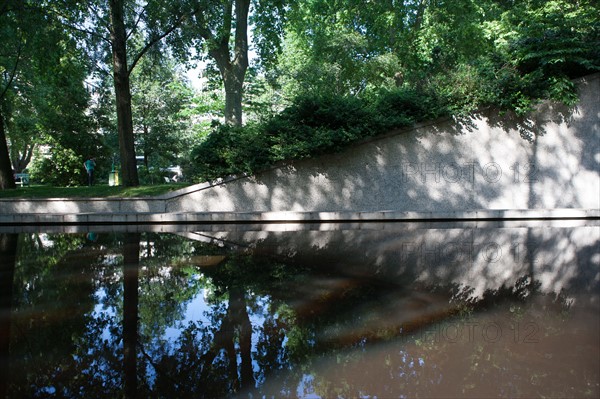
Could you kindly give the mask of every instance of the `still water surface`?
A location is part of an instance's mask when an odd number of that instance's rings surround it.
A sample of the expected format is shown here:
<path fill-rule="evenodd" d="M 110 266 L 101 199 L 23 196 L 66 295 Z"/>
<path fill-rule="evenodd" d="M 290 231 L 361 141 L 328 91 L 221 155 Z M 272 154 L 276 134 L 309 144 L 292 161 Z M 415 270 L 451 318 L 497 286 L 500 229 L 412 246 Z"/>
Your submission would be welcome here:
<path fill-rule="evenodd" d="M 600 394 L 600 225 L 594 220 L 557 226 L 539 223 L 508 226 L 406 224 L 223 226 L 173 227 L 173 231 L 155 232 L 143 227 L 127 233 L 105 228 L 67 234 L 47 231 L 0 233 L 0 398 L 44 397 L 93 398 L 135 397 L 196 398 L 244 397 L 309 398 L 555 397 L 598 398 Z"/>

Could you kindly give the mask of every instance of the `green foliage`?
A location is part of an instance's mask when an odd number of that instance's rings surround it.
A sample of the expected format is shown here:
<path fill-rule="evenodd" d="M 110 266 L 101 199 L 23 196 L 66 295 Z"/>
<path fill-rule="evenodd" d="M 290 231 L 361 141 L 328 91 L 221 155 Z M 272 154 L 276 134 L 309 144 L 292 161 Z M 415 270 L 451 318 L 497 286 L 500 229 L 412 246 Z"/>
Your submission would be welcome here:
<path fill-rule="evenodd" d="M 149 167 L 165 167 L 177 164 L 179 159 L 187 153 L 190 147 L 191 139 L 191 115 L 189 111 L 193 95 L 191 88 L 178 71 L 173 60 L 165 56 L 156 62 L 150 64 L 149 59 L 142 60 L 132 75 L 132 102 L 133 120 L 137 154 L 143 154 L 149 161 Z"/>
<path fill-rule="evenodd" d="M 304 95 L 296 98 L 291 106 L 261 123 L 253 123 L 240 128 L 220 124 L 193 152 L 191 156 L 196 168 L 190 172 L 197 181 L 210 180 L 230 175 L 251 174 L 270 167 L 281 161 L 307 158 L 323 154 L 338 152 L 351 143 L 397 128 L 407 127 L 417 122 L 448 114 L 442 101 L 431 95 L 413 90 L 397 88 L 392 90 L 383 90 L 377 95 L 360 98 L 351 96 L 317 95 Z"/>
<path fill-rule="evenodd" d="M 493 90 L 497 95 L 490 95 L 491 104 L 507 109 L 512 109 L 520 115 L 530 111 L 537 102 L 544 99 L 552 99 L 572 105 L 577 99 L 572 79 L 600 70 L 600 24 L 597 18 L 600 10 L 594 1 L 582 1 L 575 3 L 563 0 L 538 1 L 530 0 L 518 4 L 504 11 L 495 24 L 490 24 L 497 30 L 493 36 L 495 47 L 495 55 L 499 61 L 496 68 L 496 84 Z"/>
<path fill-rule="evenodd" d="M 525 6 L 517 7 L 506 18 L 512 21 L 517 36 L 509 43 L 508 48 L 513 62 L 520 72 L 526 75 L 540 69 L 545 75 L 564 75 L 570 78 L 577 77 L 594 69 L 600 69 L 600 22 L 598 22 L 598 6 L 589 1 L 584 1 L 576 3 L 562 0 L 554 0 L 542 2 L 525 2 Z M 514 19 L 527 19 L 527 24 L 518 24 Z"/>
<path fill-rule="evenodd" d="M 597 1 L 529 0 L 517 2 L 458 0 L 450 2 L 370 2 L 367 8 L 363 1 L 351 0 L 328 1 L 315 0 L 297 5 L 292 11 L 277 72 L 278 82 L 288 99 L 307 93 L 330 93 L 342 96 L 396 86 L 428 91 L 445 100 L 452 111 L 463 115 L 483 106 L 493 106 L 523 114 L 529 111 L 541 100 L 548 98 L 571 104 L 577 99 L 571 79 L 600 70 L 600 25 L 597 17 L 600 13 Z"/>
<path fill-rule="evenodd" d="M 265 68 L 267 68 L 276 62 L 277 56 L 281 51 L 281 40 L 284 34 L 284 27 L 290 4 L 294 4 L 296 0 L 259 0 L 252 3 L 253 11 L 250 15 L 249 21 L 253 26 L 253 30 L 252 37 L 254 46 L 259 55 L 259 63 Z"/>
<path fill-rule="evenodd" d="M 91 133 L 92 121 L 87 114 L 90 95 L 84 84 L 88 76 L 86 61 L 72 36 L 66 31 L 65 26 L 41 11 L 38 3 L 26 1 L 22 2 L 12 2 L 0 11 L 0 24 L 6 48 L 0 55 L 0 104 L 5 122 L 11 163 L 14 170 L 21 171 L 28 167 L 35 149 L 44 144 L 57 144 L 56 153 L 68 149 L 76 155 L 84 156 L 100 147 L 98 138 Z M 62 164 L 65 154 L 59 154 L 57 163 L 63 170 L 44 171 L 42 178 L 51 179 L 45 172 L 52 172 L 51 176 L 60 175 L 68 166 Z"/>
<path fill-rule="evenodd" d="M 299 159 L 339 150 L 344 145 L 361 138 L 370 136 L 376 132 L 374 117 L 364 102 L 354 97 L 314 96 L 304 96 L 296 99 L 293 105 L 264 124 L 263 132 L 270 140 L 272 156 L 274 160 Z"/>
<path fill-rule="evenodd" d="M 373 101 L 372 107 L 377 116 L 380 121 L 380 131 L 384 132 L 391 129 L 407 127 L 415 123 L 448 115 L 448 110 L 442 99 L 435 92 L 429 93 L 425 91 L 418 91 L 413 89 L 399 88 L 392 88 L 394 89 L 381 90 Z"/>
<path fill-rule="evenodd" d="M 30 170 L 32 180 L 45 184 L 49 184 L 57 186 L 75 186 L 83 184 L 85 180 L 83 168 L 83 161 L 85 160 L 71 149 L 62 147 L 59 143 L 53 145 L 52 155 L 49 157 L 38 157 L 36 161 L 32 163 Z"/>
<path fill-rule="evenodd" d="M 227 125 L 220 125 L 197 147 L 192 151 L 192 166 L 188 172 L 195 178 L 206 179 L 214 179 L 240 173 L 251 173 L 269 165 L 269 154 L 264 135 L 259 135 L 256 124 L 249 124 L 244 127 Z"/>
<path fill-rule="evenodd" d="M 467 64 L 461 64 L 446 73 L 436 75 L 431 78 L 429 88 L 445 101 L 451 113 L 457 115 L 464 115 L 474 111 L 486 102 L 490 102 L 486 95 L 486 79 L 484 75 L 487 70 L 485 60 L 479 63 Z"/>

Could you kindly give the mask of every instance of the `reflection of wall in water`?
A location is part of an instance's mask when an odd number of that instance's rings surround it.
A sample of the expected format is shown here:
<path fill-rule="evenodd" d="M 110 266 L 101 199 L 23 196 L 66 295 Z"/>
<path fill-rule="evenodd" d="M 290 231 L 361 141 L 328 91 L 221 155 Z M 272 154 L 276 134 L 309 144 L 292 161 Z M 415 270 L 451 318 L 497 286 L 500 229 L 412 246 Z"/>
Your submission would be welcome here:
<path fill-rule="evenodd" d="M 374 224 L 360 230 L 265 232 L 261 231 L 206 233 L 211 236 L 253 248 L 256 253 L 274 254 L 309 264 L 321 264 L 325 267 L 334 267 L 344 274 L 361 276 L 368 275 L 402 284 L 417 282 L 425 284 L 454 284 L 472 289 L 472 295 L 479 297 L 487 290 L 497 290 L 503 287 L 513 287 L 522 277 L 530 277 L 538 283 L 541 292 L 558 294 L 562 291 L 584 290 L 594 294 L 600 287 L 600 227 L 596 221 L 589 221 L 587 225 L 575 227 L 515 227 L 495 228 L 487 227 L 423 228 L 416 224 Z"/>

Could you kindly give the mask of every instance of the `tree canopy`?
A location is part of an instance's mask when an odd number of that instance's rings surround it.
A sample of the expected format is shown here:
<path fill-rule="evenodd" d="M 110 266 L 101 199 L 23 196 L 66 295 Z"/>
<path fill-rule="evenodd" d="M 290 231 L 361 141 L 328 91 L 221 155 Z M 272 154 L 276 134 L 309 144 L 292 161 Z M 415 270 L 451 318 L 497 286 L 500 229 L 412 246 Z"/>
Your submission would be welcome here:
<path fill-rule="evenodd" d="M 272 116 L 270 120 L 235 130 L 224 127 L 209 136 L 193 153 L 200 181 L 230 174 L 254 173 L 285 159 L 302 158 L 338 150 L 350 142 L 439 116 L 464 116 L 476 110 L 493 107 L 523 116 L 542 100 L 551 99 L 571 105 L 577 100 L 572 79 L 600 70 L 600 30 L 598 5 L 593 1 L 535 0 L 519 2 L 506 1 L 440 0 L 367 2 L 355 0 L 314 0 L 295 4 L 288 14 L 281 53 L 274 66 L 266 75 L 271 87 L 271 102 L 279 101 L 282 112 Z"/>
<path fill-rule="evenodd" d="M 4 38 L 0 59 L 0 186 L 13 188 L 12 169 L 18 172 L 28 167 L 51 184 L 72 185 L 81 181 L 81 162 L 86 155 L 99 156 L 102 174 L 116 161 L 125 185 L 139 184 L 137 154 L 159 168 L 171 163 L 189 166 L 185 173 L 194 180 L 210 179 L 224 174 L 251 173 L 282 160 L 336 151 L 353 141 L 434 117 L 446 115 L 459 116 L 490 106 L 524 115 L 543 99 L 552 99 L 571 104 L 576 100 L 573 79 L 600 70 L 600 30 L 598 5 L 592 0 L 483 0 L 412 0 L 400 1 L 324 0 L 181 0 L 164 3 L 159 1 L 92 0 L 84 2 L 69 0 L 35 2 L 6 0 L 0 4 L 0 29 Z M 181 70 L 199 62 L 216 72 L 210 91 L 193 92 Z M 34 148 L 45 149 L 36 158 Z M 337 123 L 353 119 L 353 125 Z"/>

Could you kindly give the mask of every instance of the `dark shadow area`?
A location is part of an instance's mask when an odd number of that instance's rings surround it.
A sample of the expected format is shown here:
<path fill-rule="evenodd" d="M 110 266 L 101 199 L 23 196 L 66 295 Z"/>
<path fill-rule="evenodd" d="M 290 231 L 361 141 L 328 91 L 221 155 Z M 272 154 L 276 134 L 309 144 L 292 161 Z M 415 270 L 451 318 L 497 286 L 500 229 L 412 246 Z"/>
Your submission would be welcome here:
<path fill-rule="evenodd" d="M 7 394 L 10 381 L 8 377 L 10 372 L 10 347 L 11 325 L 11 319 L 13 295 L 13 285 L 16 261 L 18 238 L 18 234 L 8 234 L 2 233 L 0 236 L 0 397 L 5 398 Z"/>
<path fill-rule="evenodd" d="M 138 339 L 138 321 L 139 317 L 138 308 L 139 271 L 140 263 L 140 241 L 141 235 L 138 233 L 130 233 L 125 235 L 125 240 L 123 248 L 123 339 L 124 378 L 125 397 L 129 399 L 140 397 L 138 394 L 137 377 L 138 361 L 137 357 Z"/>

